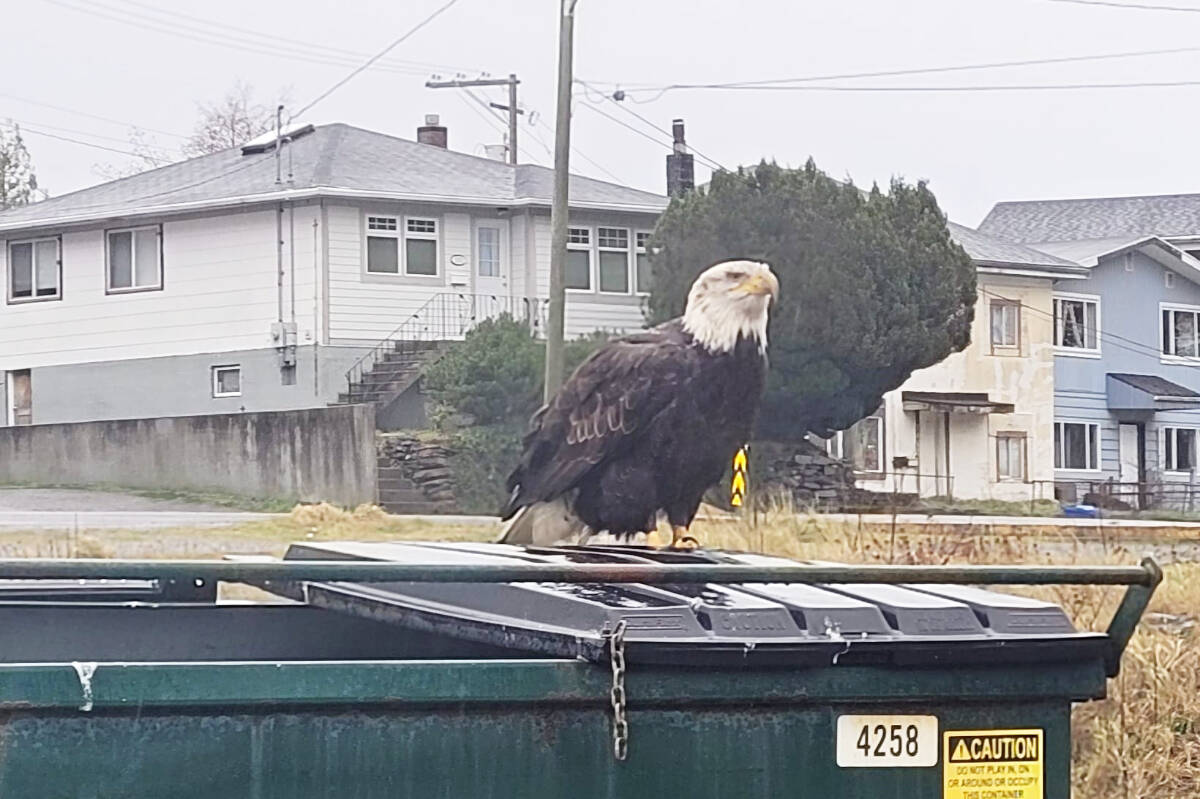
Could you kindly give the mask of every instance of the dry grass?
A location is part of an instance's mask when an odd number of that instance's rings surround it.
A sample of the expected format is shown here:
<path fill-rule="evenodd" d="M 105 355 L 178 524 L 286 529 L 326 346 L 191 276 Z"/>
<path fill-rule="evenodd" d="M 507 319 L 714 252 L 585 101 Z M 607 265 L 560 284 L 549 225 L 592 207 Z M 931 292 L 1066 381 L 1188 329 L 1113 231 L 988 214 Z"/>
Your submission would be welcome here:
<path fill-rule="evenodd" d="M 1126 651 L 1121 676 L 1109 682 L 1110 699 L 1077 706 L 1073 716 L 1073 778 L 1075 799 L 1180 799 L 1200 796 L 1200 637 L 1195 628 L 1200 610 L 1200 563 L 1178 563 L 1166 567 L 1166 579 L 1157 592 L 1148 615 Z M 711 517 L 699 520 L 692 530 L 709 546 L 772 553 L 796 558 L 861 563 L 1135 563 L 1141 548 L 1107 536 L 1039 538 L 1035 531 L 936 529 L 907 525 L 834 524 L 817 516 L 797 515 L 784 505 L 760 515 L 757 526 L 741 518 Z M 289 542 L 309 540 L 493 540 L 499 529 L 496 525 L 461 526 L 397 520 L 370 506 L 347 511 L 329 506 L 304 506 L 285 517 L 224 528 L 141 531 L 94 531 L 68 534 L 0 533 L 0 557 L 214 557 L 228 553 L 282 554 Z M 1061 587 L 1027 590 L 1063 605 L 1081 629 L 1103 629 L 1120 597 L 1121 588 Z M 223 596 L 252 599 L 262 594 L 232 586 Z"/>

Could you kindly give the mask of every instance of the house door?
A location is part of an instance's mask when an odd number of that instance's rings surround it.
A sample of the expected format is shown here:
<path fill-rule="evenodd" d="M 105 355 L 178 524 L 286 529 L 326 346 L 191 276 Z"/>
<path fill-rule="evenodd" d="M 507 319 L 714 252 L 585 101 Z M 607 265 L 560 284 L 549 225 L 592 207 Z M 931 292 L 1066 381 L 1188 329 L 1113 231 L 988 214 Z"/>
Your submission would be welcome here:
<path fill-rule="evenodd" d="M 32 425 L 32 397 L 31 374 L 30 370 L 22 370 L 9 372 L 10 423 L 14 425 Z"/>
<path fill-rule="evenodd" d="M 1117 498 L 1136 506 L 1139 492 L 1138 484 L 1141 480 L 1142 465 L 1141 450 L 1139 443 L 1139 426 L 1135 424 L 1119 424 L 1119 481 L 1122 485 L 1119 490 L 1122 495 Z"/>
<path fill-rule="evenodd" d="M 492 318 L 506 312 L 514 313 L 515 309 L 510 307 L 508 282 L 509 268 L 507 255 L 508 223 L 504 220 L 476 224 L 474 253 L 473 292 L 477 306 L 475 315 L 480 318 Z"/>

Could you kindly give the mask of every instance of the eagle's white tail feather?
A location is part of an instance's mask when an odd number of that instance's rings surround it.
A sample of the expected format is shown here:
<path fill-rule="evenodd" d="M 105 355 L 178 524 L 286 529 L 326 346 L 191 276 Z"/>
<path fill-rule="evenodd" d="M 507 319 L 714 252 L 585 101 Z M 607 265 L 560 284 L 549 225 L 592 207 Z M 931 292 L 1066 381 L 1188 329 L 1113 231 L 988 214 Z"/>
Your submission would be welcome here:
<path fill-rule="evenodd" d="M 499 541 L 503 543 L 530 546 L 571 545 L 581 543 L 591 535 L 590 528 L 575 515 L 563 497 L 553 501 L 537 503 L 523 508 L 510 520 Z"/>

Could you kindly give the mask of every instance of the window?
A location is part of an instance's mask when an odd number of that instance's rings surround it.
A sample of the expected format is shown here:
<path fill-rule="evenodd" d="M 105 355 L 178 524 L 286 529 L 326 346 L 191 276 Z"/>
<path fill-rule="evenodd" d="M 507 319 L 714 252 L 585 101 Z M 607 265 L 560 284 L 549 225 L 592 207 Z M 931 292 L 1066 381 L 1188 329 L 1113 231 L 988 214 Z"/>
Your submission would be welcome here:
<path fill-rule="evenodd" d="M 9 290 L 8 301 L 13 302 L 57 299 L 61 297 L 60 264 L 60 240 L 55 238 L 10 242 L 8 249 Z"/>
<path fill-rule="evenodd" d="M 1100 348 L 1098 339 L 1099 321 L 1099 299 L 1070 296 L 1054 297 L 1053 303 L 1055 330 L 1055 346 L 1068 350 L 1098 352 Z"/>
<path fill-rule="evenodd" d="M 216 366 L 212 368 L 212 376 L 213 398 L 241 396 L 241 376 L 240 365 L 228 365 L 226 366 Z"/>
<path fill-rule="evenodd" d="M 1189 358 L 1200 357 L 1200 309 L 1191 309 L 1183 307 L 1163 307 L 1161 311 L 1162 332 L 1161 341 L 1162 355 Z"/>
<path fill-rule="evenodd" d="M 1055 469 L 1099 471 L 1099 425 L 1093 423 L 1055 422 Z"/>
<path fill-rule="evenodd" d="M 647 247 L 651 234 L 645 231 L 636 233 L 636 292 L 641 293 L 651 293 L 651 273 L 650 256 Z"/>
<path fill-rule="evenodd" d="M 838 431 L 827 439 L 818 439 L 823 442 L 826 453 L 832 458 L 839 460 L 845 459 L 844 446 L 844 436 L 843 431 Z"/>
<path fill-rule="evenodd" d="M 884 425 L 882 415 L 878 412 L 857 422 L 844 432 L 842 444 L 845 459 L 850 461 L 857 471 L 866 472 L 882 472 L 884 455 L 883 436 Z"/>
<path fill-rule="evenodd" d="M 477 250 L 477 274 L 481 277 L 500 277 L 500 229 L 493 227 L 478 227 L 477 232 L 478 245 Z"/>
<path fill-rule="evenodd" d="M 1026 453 L 1026 434 L 1005 432 L 997 434 L 997 477 L 999 481 L 1024 481 L 1026 477 L 1025 457 Z"/>
<path fill-rule="evenodd" d="M 1196 430 L 1192 428 L 1163 427 L 1162 465 L 1163 471 L 1176 472 L 1192 472 L 1196 467 Z"/>
<path fill-rule="evenodd" d="M 591 290 L 591 264 L 590 260 L 591 250 L 590 228 L 568 228 L 568 250 L 564 278 L 565 287 L 569 289 L 586 290 Z"/>
<path fill-rule="evenodd" d="M 630 290 L 629 233 L 628 229 L 601 227 L 597 229 L 599 277 L 599 288 L 600 292 L 628 294 Z"/>
<path fill-rule="evenodd" d="M 107 231 L 107 292 L 116 293 L 161 289 L 162 285 L 160 230 L 158 226 Z"/>
<path fill-rule="evenodd" d="M 1000 349 L 1015 349 L 1019 347 L 1020 303 L 1005 301 L 992 301 L 990 307 L 991 343 L 993 350 Z"/>
<path fill-rule="evenodd" d="M 403 251 L 403 274 L 416 276 L 436 276 L 438 272 L 438 223 L 436 219 L 426 219 L 408 218 L 404 220 L 402 251 L 400 219 L 393 216 L 367 216 L 367 272 L 373 274 L 384 274 L 397 275 L 401 273 L 401 255 Z"/>

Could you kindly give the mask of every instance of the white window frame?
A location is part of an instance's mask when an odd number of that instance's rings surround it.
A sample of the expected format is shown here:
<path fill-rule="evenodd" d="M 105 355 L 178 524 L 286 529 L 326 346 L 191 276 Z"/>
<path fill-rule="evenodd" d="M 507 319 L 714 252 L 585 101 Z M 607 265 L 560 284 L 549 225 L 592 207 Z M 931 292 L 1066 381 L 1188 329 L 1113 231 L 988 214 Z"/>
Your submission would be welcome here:
<path fill-rule="evenodd" d="M 1172 339 L 1168 348 L 1167 332 L 1163 329 L 1162 320 L 1163 314 L 1167 312 L 1178 313 L 1190 313 L 1194 315 L 1194 325 L 1200 325 L 1200 306 L 1172 303 L 1160 302 L 1157 322 L 1160 336 L 1160 360 L 1164 363 L 1185 363 L 1192 364 L 1200 362 L 1200 327 L 1195 328 L 1197 339 L 1197 356 L 1177 355 L 1167 349 L 1175 349 L 1175 343 Z M 1171 329 L 1174 333 L 1174 317 L 1172 317 Z"/>
<path fill-rule="evenodd" d="M 1001 431 L 996 434 L 996 481 L 1003 483 L 1023 483 L 1028 481 L 1028 434 L 1023 431 Z M 1020 461 L 1021 471 L 1020 475 L 1007 475 L 1001 473 L 1000 452 L 1001 443 L 1010 441 L 1018 441 L 1020 450 Z"/>
<path fill-rule="evenodd" d="M 595 230 L 596 256 L 596 282 L 595 286 L 597 293 L 618 296 L 628 296 L 633 293 L 635 276 L 632 269 L 633 265 L 633 251 L 635 244 L 635 235 L 632 229 L 626 227 L 604 226 L 597 226 Z M 625 256 L 625 266 L 626 288 L 623 292 L 603 289 L 601 285 L 600 256 L 605 252 L 620 253 Z M 602 245 L 600 230 L 620 231 L 624 232 L 626 244 L 624 248 Z"/>
<path fill-rule="evenodd" d="M 362 223 L 362 272 L 373 280 L 426 281 L 430 283 L 439 283 L 444 280 L 442 229 L 441 217 L 425 216 L 408 216 L 392 212 L 374 211 L 364 211 Z M 434 274 L 410 273 L 406 243 L 408 239 L 434 241 L 436 249 Z M 384 238 L 396 240 L 397 272 L 374 271 L 370 269 L 369 238 Z M 431 223 L 434 231 L 413 231 L 409 229 L 410 223 Z M 372 230 L 371 223 L 375 219 L 393 222 L 393 227 Z"/>
<path fill-rule="evenodd" d="M 6 244 L 6 269 L 7 303 L 12 304 L 20 304 L 61 300 L 63 295 L 62 276 L 62 236 L 43 236 L 32 238 L 10 240 Z M 38 296 L 37 267 L 37 244 L 52 241 L 56 243 L 56 289 L 53 295 Z M 14 297 L 13 292 L 14 286 L 12 248 L 21 245 L 31 245 L 31 282 L 32 292 L 30 297 Z"/>
<path fill-rule="evenodd" d="M 994 298 L 990 302 L 988 308 L 988 335 L 992 352 L 1006 354 L 1019 353 L 1021 348 L 1021 302 L 1011 300 Z M 993 335 L 994 329 L 992 315 L 998 309 L 1008 309 L 1013 309 L 1015 317 L 1013 324 L 1015 328 L 1011 331 L 1004 331 L 1013 333 L 1014 343 L 1010 344 L 996 342 Z"/>
<path fill-rule="evenodd" d="M 161 224 L 106 229 L 104 237 L 105 283 L 105 295 L 127 294 L 163 290 L 164 281 L 163 233 Z M 132 285 L 128 287 L 116 288 L 112 286 L 111 238 L 114 234 L 127 233 L 131 234 L 130 253 L 131 281 L 136 280 L 137 271 L 136 252 L 136 233 L 145 230 L 154 231 L 156 240 L 157 280 L 154 285 Z"/>
<path fill-rule="evenodd" d="M 1103 324 L 1101 299 L 1100 295 L 1065 293 L 1054 292 L 1052 301 L 1053 341 L 1055 354 L 1074 357 L 1097 358 L 1101 357 Z M 1094 304 L 1096 308 L 1095 335 L 1095 347 L 1091 348 L 1062 346 L 1059 342 L 1062 338 L 1062 330 L 1061 317 L 1058 310 L 1059 301 L 1074 301 Z"/>
<path fill-rule="evenodd" d="M 649 296 L 652 291 L 642 289 L 638 280 L 638 276 L 637 261 L 639 256 L 649 256 L 649 251 L 646 245 L 639 240 L 644 236 L 647 243 L 652 235 L 652 231 L 636 229 L 632 231 L 634 248 L 631 271 L 632 275 L 632 279 L 631 286 L 633 293 L 639 296 Z M 651 283 L 653 277 L 651 273 Z"/>
<path fill-rule="evenodd" d="M 583 251 L 588 253 L 589 265 L 589 288 L 578 288 L 568 287 L 564 290 L 572 293 L 589 294 L 595 294 L 598 286 L 598 260 L 596 256 L 595 247 L 597 238 L 595 230 L 592 226 L 574 225 L 568 225 L 568 242 L 567 247 L 568 251 Z M 587 244 L 579 243 L 571 243 L 570 235 L 573 230 L 587 231 L 588 240 Z"/>
<path fill-rule="evenodd" d="M 851 427 L 844 431 L 839 431 L 839 446 L 843 456 L 842 459 L 848 461 L 854 469 L 856 475 L 868 476 L 872 475 L 881 477 L 887 473 L 886 446 L 886 422 L 884 410 L 879 410 L 857 421 Z M 849 452 L 846 443 L 846 435 L 857 435 L 853 428 L 872 419 L 878 420 L 876 431 L 875 442 L 879 460 L 878 469 L 860 468 L 853 460 L 853 452 Z"/>
<path fill-rule="evenodd" d="M 1070 419 L 1056 419 L 1054 423 L 1055 436 L 1054 441 L 1054 461 L 1056 471 L 1078 473 L 1102 473 L 1104 464 L 1103 459 L 1102 431 L 1100 423 L 1093 421 Z M 1065 425 L 1082 425 L 1096 428 L 1095 440 L 1095 467 L 1079 468 L 1060 465 L 1065 463 L 1066 445 Z M 1091 445 L 1093 440 L 1092 436 L 1088 434 L 1087 439 L 1088 446 L 1085 452 L 1085 460 L 1090 463 L 1092 459 Z"/>
<path fill-rule="evenodd" d="M 442 255 L 442 246 L 440 238 L 442 228 L 440 219 L 435 217 L 413 216 L 405 216 L 403 220 L 403 227 L 401 261 L 401 273 L 406 277 L 432 279 L 441 278 L 443 273 L 441 261 Z M 434 274 L 410 273 L 407 253 L 407 243 L 409 239 L 416 240 L 434 241 L 435 245 Z M 434 226 L 432 231 L 414 231 L 409 228 L 414 223 L 430 223 Z"/>
<path fill-rule="evenodd" d="M 1196 471 L 1197 457 L 1200 446 L 1200 429 L 1194 426 L 1173 424 L 1160 426 L 1159 443 L 1159 460 L 1162 471 L 1167 474 L 1180 475 L 1188 475 Z M 1191 459 L 1194 467 L 1190 469 L 1178 469 L 1178 432 L 1182 430 L 1191 431 L 1193 436 Z M 1166 442 L 1169 434 L 1175 434 L 1175 440 L 1172 447 L 1175 463 L 1167 463 L 1167 449 Z"/>
<path fill-rule="evenodd" d="M 211 367 L 211 380 L 212 394 L 213 398 L 239 397 L 243 394 L 242 370 L 240 364 L 226 364 L 222 365 L 216 365 Z M 237 371 L 239 380 L 238 381 L 239 389 L 235 392 L 224 392 L 220 391 L 219 375 L 224 372 Z"/>

